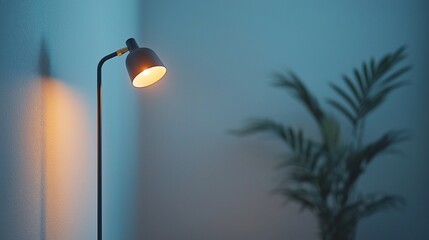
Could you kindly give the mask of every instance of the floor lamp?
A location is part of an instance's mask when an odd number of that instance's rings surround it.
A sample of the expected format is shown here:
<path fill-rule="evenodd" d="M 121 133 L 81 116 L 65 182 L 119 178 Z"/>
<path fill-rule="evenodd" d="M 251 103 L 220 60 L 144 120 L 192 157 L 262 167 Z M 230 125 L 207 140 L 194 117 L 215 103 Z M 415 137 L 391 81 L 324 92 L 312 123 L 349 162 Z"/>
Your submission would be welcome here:
<path fill-rule="evenodd" d="M 120 56 L 129 51 L 129 53 L 126 59 L 126 65 L 133 87 L 146 87 L 158 81 L 165 75 L 166 71 L 165 67 L 154 51 L 148 48 L 140 48 L 134 39 L 131 38 L 126 41 L 126 47 L 109 54 L 102 58 L 99 62 L 97 68 L 97 239 L 102 240 L 102 94 L 101 90 L 102 86 L 102 80 L 101 76 L 103 64 L 108 60 L 117 56 Z"/>

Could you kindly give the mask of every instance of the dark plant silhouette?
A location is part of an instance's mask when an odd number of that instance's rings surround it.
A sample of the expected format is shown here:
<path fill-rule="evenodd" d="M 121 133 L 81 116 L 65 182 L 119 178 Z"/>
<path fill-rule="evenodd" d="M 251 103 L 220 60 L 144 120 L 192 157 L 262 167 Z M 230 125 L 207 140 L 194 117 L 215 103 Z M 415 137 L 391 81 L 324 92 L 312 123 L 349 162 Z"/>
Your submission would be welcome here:
<path fill-rule="evenodd" d="M 289 150 L 289 154 L 279 165 L 286 173 L 283 180 L 274 192 L 284 196 L 286 200 L 298 203 L 305 209 L 314 213 L 319 221 L 320 240 L 354 240 L 357 225 L 360 220 L 381 211 L 400 206 L 405 202 L 400 197 L 386 194 L 363 194 L 356 189 L 357 182 L 371 163 L 382 154 L 392 152 L 394 146 L 407 138 L 406 132 L 390 130 L 371 142 L 363 143 L 363 137 L 365 126 L 365 121 L 370 113 L 377 109 L 393 91 L 405 85 L 408 81 L 400 80 L 403 75 L 410 70 L 410 66 L 398 66 L 405 58 L 405 47 L 401 47 L 396 51 L 386 55 L 378 61 L 372 58 L 369 62 L 364 62 L 360 69 L 354 68 L 352 76 L 342 76 L 344 87 L 331 83 L 330 85 L 338 98 L 326 100 L 328 104 L 340 113 L 351 125 L 351 131 L 347 140 L 341 139 L 340 124 L 334 116 L 327 114 L 314 96 L 307 88 L 299 77 L 293 73 L 281 74 L 275 74 L 275 86 L 289 90 L 292 95 L 305 106 L 315 120 L 320 131 L 320 140 L 315 140 L 305 137 L 303 130 L 285 126 L 280 123 L 267 119 L 253 120 L 242 128 L 233 132 L 241 136 L 258 133 L 267 132 L 273 134 L 285 143 Z"/>

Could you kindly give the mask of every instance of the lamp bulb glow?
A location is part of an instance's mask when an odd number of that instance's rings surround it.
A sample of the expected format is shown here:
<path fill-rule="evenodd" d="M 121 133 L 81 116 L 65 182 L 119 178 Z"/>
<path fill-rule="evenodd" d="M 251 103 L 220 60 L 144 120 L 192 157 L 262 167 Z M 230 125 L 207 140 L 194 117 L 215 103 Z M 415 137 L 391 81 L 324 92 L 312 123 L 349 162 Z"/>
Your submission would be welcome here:
<path fill-rule="evenodd" d="M 138 87 L 145 87 L 153 84 L 159 80 L 164 76 L 166 72 L 166 68 L 163 66 L 156 66 L 144 70 L 135 77 L 132 82 L 133 86 Z"/>

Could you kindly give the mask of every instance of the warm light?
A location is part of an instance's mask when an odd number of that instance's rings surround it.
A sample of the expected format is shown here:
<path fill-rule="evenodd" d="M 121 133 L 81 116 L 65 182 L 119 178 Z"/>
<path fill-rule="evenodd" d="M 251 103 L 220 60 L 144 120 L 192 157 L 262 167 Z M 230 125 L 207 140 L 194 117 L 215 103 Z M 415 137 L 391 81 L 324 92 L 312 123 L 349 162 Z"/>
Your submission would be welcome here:
<path fill-rule="evenodd" d="M 81 95 L 68 85 L 57 79 L 49 78 L 42 79 L 43 120 L 44 132 L 43 131 L 44 143 L 45 177 L 45 195 L 46 207 L 45 209 L 46 239 L 77 239 L 78 234 L 75 229 L 81 228 L 82 221 L 75 219 L 78 215 L 92 210 L 91 197 L 92 185 L 88 185 L 88 179 L 92 179 L 93 170 L 89 167 L 88 162 L 91 162 L 92 158 L 90 135 L 89 114 L 82 99 Z"/>
<path fill-rule="evenodd" d="M 162 78 L 165 74 L 167 69 L 163 66 L 156 66 L 144 70 L 144 71 L 140 73 L 134 78 L 132 82 L 133 86 L 138 87 L 145 87 L 150 85 L 156 82 Z"/>

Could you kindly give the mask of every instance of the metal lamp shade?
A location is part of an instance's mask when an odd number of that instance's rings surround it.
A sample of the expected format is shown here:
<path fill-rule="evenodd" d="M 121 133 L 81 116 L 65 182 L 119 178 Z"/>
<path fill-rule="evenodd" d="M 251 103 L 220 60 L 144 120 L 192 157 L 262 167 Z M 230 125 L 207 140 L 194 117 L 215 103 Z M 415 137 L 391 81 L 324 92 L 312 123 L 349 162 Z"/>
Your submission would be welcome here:
<path fill-rule="evenodd" d="M 135 40 L 132 38 L 126 41 L 129 53 L 126 59 L 126 66 L 133 86 L 138 87 L 145 87 L 150 85 L 156 82 L 162 78 L 166 74 L 166 69 L 164 65 L 158 57 L 154 51 L 148 48 L 139 48 Z"/>

